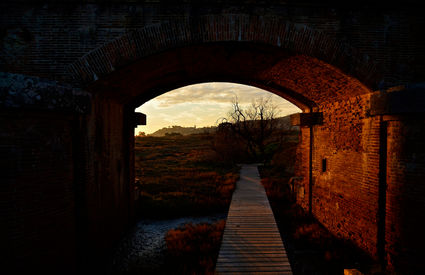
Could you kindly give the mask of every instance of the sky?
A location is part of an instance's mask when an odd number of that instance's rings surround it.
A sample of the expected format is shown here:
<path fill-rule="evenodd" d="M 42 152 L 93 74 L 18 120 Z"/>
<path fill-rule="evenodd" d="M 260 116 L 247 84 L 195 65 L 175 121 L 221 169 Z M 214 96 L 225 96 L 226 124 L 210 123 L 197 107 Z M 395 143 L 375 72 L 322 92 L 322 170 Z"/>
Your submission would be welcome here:
<path fill-rule="evenodd" d="M 140 112 L 146 114 L 147 118 L 147 125 L 143 126 L 138 126 L 135 130 L 136 135 L 140 132 L 144 132 L 148 134 L 152 133 L 159 129 L 166 127 L 175 125 L 187 127 L 194 127 L 217 126 L 221 119 L 227 117 L 231 110 L 233 98 L 237 97 L 239 103 L 242 107 L 251 105 L 254 99 L 271 97 L 273 104 L 277 106 L 279 111 L 277 116 L 284 116 L 302 111 L 288 101 L 277 95 L 255 87 L 240 84 L 221 82 L 211 82 L 186 86 L 179 88 L 163 94 L 147 102 L 136 109 L 136 112 Z"/>

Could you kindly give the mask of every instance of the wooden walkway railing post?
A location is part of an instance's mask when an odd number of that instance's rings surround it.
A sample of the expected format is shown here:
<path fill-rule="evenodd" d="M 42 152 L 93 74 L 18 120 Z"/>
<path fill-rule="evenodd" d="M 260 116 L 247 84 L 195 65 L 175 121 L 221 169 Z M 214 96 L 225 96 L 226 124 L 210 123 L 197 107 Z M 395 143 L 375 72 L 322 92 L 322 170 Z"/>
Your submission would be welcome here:
<path fill-rule="evenodd" d="M 258 170 L 256 165 L 244 165 L 241 169 L 240 177 L 233 195 L 226 223 L 222 242 L 216 266 L 216 274 L 242 274 L 292 274 L 291 267 L 277 226 L 266 194 L 264 188 L 261 184 Z"/>

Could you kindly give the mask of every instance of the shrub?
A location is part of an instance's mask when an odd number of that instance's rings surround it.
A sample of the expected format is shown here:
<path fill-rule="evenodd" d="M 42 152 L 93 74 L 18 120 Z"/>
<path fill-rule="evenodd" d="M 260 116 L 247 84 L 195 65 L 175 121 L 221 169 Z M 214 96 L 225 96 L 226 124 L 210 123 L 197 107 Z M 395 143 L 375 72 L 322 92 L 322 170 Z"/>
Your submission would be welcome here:
<path fill-rule="evenodd" d="M 168 231 L 165 237 L 167 249 L 167 263 L 174 269 L 169 272 L 180 274 L 214 274 L 215 265 L 218 255 L 225 224 L 224 219 L 218 222 L 213 224 L 204 223 L 197 225 L 187 224 L 182 227 Z"/>

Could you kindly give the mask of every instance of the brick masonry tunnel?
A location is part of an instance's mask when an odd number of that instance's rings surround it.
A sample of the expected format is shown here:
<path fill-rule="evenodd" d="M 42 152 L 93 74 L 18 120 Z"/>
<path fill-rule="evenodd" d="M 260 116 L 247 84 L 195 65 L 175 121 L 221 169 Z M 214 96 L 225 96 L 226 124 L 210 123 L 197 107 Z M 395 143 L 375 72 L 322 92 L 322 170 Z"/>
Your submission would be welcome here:
<path fill-rule="evenodd" d="M 298 204 L 311 213 L 335 235 L 352 241 L 374 258 L 386 264 L 388 269 L 410 274 L 425 271 L 423 263 L 425 192 L 425 64 L 423 36 L 424 19 L 413 2 L 405 6 L 364 6 L 350 3 L 346 6 L 276 1 L 267 6 L 260 4 L 224 4 L 216 0 L 203 5 L 150 3 L 117 0 L 114 4 L 78 4 L 71 0 L 65 4 L 10 2 L 0 4 L 2 40 L 0 84 L 0 144 L 2 177 L 1 190 L 2 258 L 6 264 L 4 268 L 14 271 L 41 270 L 46 273 L 68 273 L 99 268 L 99 264 L 133 221 L 133 144 L 136 107 L 158 95 L 180 86 L 210 81 L 235 82 L 259 87 L 284 97 L 302 109 L 303 113 L 292 119 L 301 127 L 296 163 L 296 176 L 303 177 L 293 185 Z"/>

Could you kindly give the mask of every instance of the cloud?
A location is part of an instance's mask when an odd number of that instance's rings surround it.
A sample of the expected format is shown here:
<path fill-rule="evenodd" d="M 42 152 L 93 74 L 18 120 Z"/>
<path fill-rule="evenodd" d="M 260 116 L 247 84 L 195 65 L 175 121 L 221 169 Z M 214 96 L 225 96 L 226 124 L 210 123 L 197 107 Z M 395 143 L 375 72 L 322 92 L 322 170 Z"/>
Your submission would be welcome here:
<path fill-rule="evenodd" d="M 182 121 L 187 122 L 185 121 L 198 122 L 202 122 L 202 118 L 198 115 L 197 116 L 196 111 L 193 111 L 189 112 L 183 112 L 170 114 L 166 113 L 159 113 L 158 115 L 160 120 L 165 121 L 169 123 L 173 123 L 177 121 Z"/>
<path fill-rule="evenodd" d="M 235 97 L 237 97 L 240 104 L 249 104 L 252 102 L 253 98 L 271 96 L 275 99 L 279 100 L 281 98 L 264 90 L 254 87 L 245 85 L 230 83 L 220 83 L 215 82 L 211 83 L 208 83 L 192 85 L 183 87 L 169 92 L 157 97 L 153 100 L 158 108 L 166 108 L 176 104 L 192 103 L 223 104 L 230 104 Z"/>

